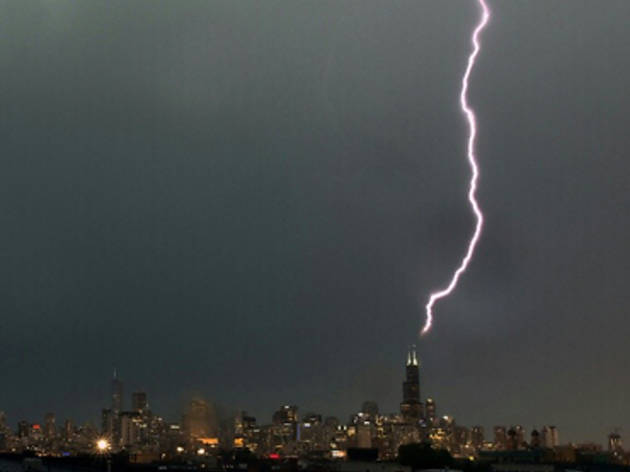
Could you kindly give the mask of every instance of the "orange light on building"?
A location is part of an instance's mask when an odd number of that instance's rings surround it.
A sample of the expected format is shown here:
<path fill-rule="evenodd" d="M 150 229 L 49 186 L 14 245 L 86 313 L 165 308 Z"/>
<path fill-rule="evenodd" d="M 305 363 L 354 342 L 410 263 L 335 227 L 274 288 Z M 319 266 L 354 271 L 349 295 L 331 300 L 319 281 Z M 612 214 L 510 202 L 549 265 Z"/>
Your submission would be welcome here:
<path fill-rule="evenodd" d="M 244 439 L 242 438 L 236 437 L 238 438 L 234 438 L 234 447 L 240 448 L 244 447 Z"/>
<path fill-rule="evenodd" d="M 202 438 L 198 438 L 198 440 L 201 444 L 212 447 L 216 447 L 220 444 L 218 438 L 214 437 L 200 437 Z"/>

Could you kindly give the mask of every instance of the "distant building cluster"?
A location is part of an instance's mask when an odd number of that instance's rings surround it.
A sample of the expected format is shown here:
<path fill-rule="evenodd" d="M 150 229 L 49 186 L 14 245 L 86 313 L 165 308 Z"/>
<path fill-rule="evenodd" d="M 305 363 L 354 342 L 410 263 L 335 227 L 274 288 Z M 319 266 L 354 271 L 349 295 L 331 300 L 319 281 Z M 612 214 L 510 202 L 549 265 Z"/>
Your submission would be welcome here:
<path fill-rule="evenodd" d="M 498 463 L 522 462 L 529 463 L 554 462 L 570 463 L 583 460 L 628 464 L 629 457 L 623 449 L 620 435 L 616 432 L 609 434 L 607 448 L 594 444 L 560 445 L 557 427 L 549 425 L 527 432 L 519 425 L 493 427 L 492 437 L 487 437 L 482 426 L 469 427 L 458 425 L 452 417 L 438 415 L 436 401 L 431 398 L 422 399 L 420 385 L 420 364 L 414 347 L 407 352 L 400 410 L 396 413 L 382 415 L 376 402 L 365 401 L 358 412 L 352 414 L 346 423 L 337 418 L 310 412 L 300 416 L 296 405 L 283 405 L 274 412 L 270 424 L 259 424 L 256 418 L 242 411 L 228 418 L 219 418 L 213 404 L 200 398 L 191 399 L 179 423 L 168 422 L 151 410 L 146 392 L 136 391 L 131 394 L 131 408 L 125 409 L 123 383 L 115 371 L 111 383 L 111 405 L 101 411 L 101 427 L 90 425 L 78 426 L 69 420 L 58 426 L 54 413 L 47 413 L 40 424 L 21 420 L 14 431 L 9 427 L 4 413 L 0 412 L 0 452 L 31 452 L 44 456 L 70 456 L 90 454 L 128 454 L 132 461 L 145 462 L 182 459 L 188 457 L 211 457 L 225 451 L 242 451 L 254 457 L 269 459 L 295 458 L 317 460 L 344 460 L 355 451 L 370 451 L 379 461 L 397 461 L 401 446 L 421 443 L 430 445 L 432 449 L 448 451 L 453 458 Z"/>

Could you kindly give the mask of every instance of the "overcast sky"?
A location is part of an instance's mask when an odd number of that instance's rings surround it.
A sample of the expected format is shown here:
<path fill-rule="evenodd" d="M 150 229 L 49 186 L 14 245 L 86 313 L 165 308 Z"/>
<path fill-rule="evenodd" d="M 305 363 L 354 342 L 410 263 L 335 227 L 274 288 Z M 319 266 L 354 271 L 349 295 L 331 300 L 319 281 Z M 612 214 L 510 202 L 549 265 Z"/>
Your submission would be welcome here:
<path fill-rule="evenodd" d="M 177 420 L 183 401 L 195 391 L 226 406 L 248 410 L 266 423 L 283 402 L 345 419 L 366 399 L 376 400 L 384 413 L 398 410 L 406 346 L 417 341 L 427 293 L 445 283 L 462 256 L 474 223 L 467 201 L 466 126 L 458 107 L 459 87 L 478 10 L 471 0 L 347 1 L 36 1 L 2 0 L 0 8 L 0 406 L 13 426 L 23 417 L 38 422 L 48 410 L 78 420 L 96 420 L 109 399 L 109 378 L 117 366 L 127 391 L 146 389 L 153 410 Z M 477 255 L 454 296 L 437 304 L 434 330 L 420 341 L 422 395 L 434 397 L 440 411 L 467 425 L 521 424 L 526 428 L 557 424 L 561 440 L 604 440 L 614 426 L 629 427 L 629 211 L 630 2 L 626 0 L 489 1 L 494 15 L 483 37 L 483 50 L 471 79 L 470 100 L 479 116 L 480 200 L 488 221 Z"/>

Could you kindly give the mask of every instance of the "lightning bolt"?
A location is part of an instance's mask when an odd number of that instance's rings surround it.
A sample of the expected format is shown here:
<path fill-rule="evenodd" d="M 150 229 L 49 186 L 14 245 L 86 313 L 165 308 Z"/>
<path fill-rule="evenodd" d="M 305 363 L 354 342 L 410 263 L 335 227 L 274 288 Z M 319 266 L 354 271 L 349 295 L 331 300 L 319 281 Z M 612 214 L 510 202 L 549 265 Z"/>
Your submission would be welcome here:
<path fill-rule="evenodd" d="M 468 123 L 469 133 L 467 148 L 467 156 L 471 171 L 468 198 L 471 207 L 476 219 L 475 229 L 468 245 L 467 252 L 446 287 L 438 291 L 431 293 L 428 302 L 425 307 L 426 311 L 425 323 L 421 331 L 421 335 L 425 334 L 431 329 L 433 322 L 433 308 L 436 302 L 452 293 L 457 286 L 460 277 L 466 270 L 471 260 L 482 232 L 484 217 L 477 200 L 476 195 L 479 172 L 475 151 L 475 146 L 477 131 L 476 117 L 473 109 L 469 106 L 467 96 L 470 76 L 481 48 L 480 36 L 490 19 L 490 10 L 485 0 L 476 0 L 481 10 L 481 17 L 473 32 L 471 39 L 472 51 L 469 56 L 466 69 L 461 82 L 460 105 Z"/>

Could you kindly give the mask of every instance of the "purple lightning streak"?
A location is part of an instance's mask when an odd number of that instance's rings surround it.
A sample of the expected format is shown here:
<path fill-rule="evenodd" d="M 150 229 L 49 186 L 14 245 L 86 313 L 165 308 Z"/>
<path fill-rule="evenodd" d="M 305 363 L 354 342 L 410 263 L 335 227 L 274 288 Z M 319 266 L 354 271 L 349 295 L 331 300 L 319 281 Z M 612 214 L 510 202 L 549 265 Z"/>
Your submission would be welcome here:
<path fill-rule="evenodd" d="M 482 231 L 484 218 L 476 198 L 477 184 L 479 172 L 475 154 L 475 144 L 477 132 L 476 116 L 473 109 L 469 106 L 467 96 L 470 76 L 481 47 L 479 39 L 480 34 L 486 26 L 490 18 L 490 10 L 484 0 L 477 0 L 482 12 L 480 20 L 473 32 L 471 40 L 473 49 L 468 59 L 467 66 L 462 79 L 462 86 L 460 96 L 460 105 L 469 125 L 469 133 L 467 151 L 467 156 L 471 170 L 471 176 L 468 197 L 472 210 L 476 218 L 475 230 L 469 243 L 467 251 L 459 266 L 454 273 L 448 285 L 444 289 L 431 293 L 429 300 L 425 307 L 426 311 L 426 318 L 425 323 L 421 331 L 421 335 L 425 334 L 431 329 L 433 321 L 433 307 L 436 302 L 452 293 L 458 283 L 460 276 L 466 271 L 474 252 Z"/>

